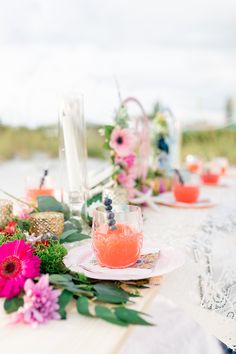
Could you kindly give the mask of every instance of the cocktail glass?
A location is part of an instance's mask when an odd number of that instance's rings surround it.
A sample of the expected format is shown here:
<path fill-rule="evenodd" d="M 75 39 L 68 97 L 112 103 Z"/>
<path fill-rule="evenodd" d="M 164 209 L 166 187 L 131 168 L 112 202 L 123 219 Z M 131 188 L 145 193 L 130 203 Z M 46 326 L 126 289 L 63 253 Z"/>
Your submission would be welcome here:
<path fill-rule="evenodd" d="M 206 163 L 204 166 L 203 171 L 201 177 L 203 183 L 209 185 L 214 185 L 218 184 L 221 174 L 221 172 L 220 167 L 215 164 L 216 163 L 210 162 L 212 163 Z"/>
<path fill-rule="evenodd" d="M 49 175 L 42 178 L 41 176 L 28 176 L 26 179 L 26 194 L 27 200 L 28 200 L 34 204 L 38 203 L 37 202 L 37 197 L 40 196 L 54 196 L 54 189 L 52 180 Z"/>
<path fill-rule="evenodd" d="M 104 208 L 100 207 L 95 210 L 93 218 L 92 239 L 92 244 L 95 255 L 100 265 L 112 268 L 124 268 L 133 265 L 139 258 L 143 240 L 143 232 L 142 234 L 143 224 L 142 215 L 140 207 L 134 206 L 125 206 L 124 210 L 113 207 L 114 211 L 115 226 L 113 229 L 108 226 L 107 214 Z"/>
<path fill-rule="evenodd" d="M 176 200 L 176 201 L 180 202 L 189 203 L 195 203 L 198 201 L 200 193 L 200 189 L 199 184 L 200 186 L 199 180 L 199 176 L 195 174 L 187 173 L 188 174 L 184 174 L 184 184 L 182 184 L 176 179 L 173 186 L 173 193 Z"/>
<path fill-rule="evenodd" d="M 201 171 L 202 166 L 202 162 L 197 156 L 191 155 L 187 155 L 186 160 L 186 167 L 189 172 L 194 173 L 200 173 Z"/>

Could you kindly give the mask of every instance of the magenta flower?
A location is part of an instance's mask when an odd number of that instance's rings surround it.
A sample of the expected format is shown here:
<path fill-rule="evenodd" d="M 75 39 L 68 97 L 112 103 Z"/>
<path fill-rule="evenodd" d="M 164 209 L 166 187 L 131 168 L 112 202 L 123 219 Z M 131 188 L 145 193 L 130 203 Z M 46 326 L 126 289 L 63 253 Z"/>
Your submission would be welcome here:
<path fill-rule="evenodd" d="M 134 164 L 136 158 L 135 154 L 130 154 L 130 155 L 122 157 L 121 156 L 117 156 L 115 159 L 115 163 L 118 164 L 124 165 L 128 167 L 129 168 L 131 168 Z"/>
<path fill-rule="evenodd" d="M 112 132 L 110 142 L 110 146 L 115 152 L 118 156 L 123 157 L 127 156 L 132 154 L 137 142 L 137 140 L 135 136 L 129 129 L 125 129 L 115 128 Z"/>
<path fill-rule="evenodd" d="M 34 255 L 33 252 L 34 250 L 31 245 L 26 244 L 24 240 L 15 240 L 15 241 L 3 244 L 0 248 L 0 297 L 11 298 L 19 294 L 19 293 L 24 286 L 26 279 L 30 278 L 34 278 L 40 275 L 40 258 Z"/>
<path fill-rule="evenodd" d="M 61 292 L 60 290 L 54 290 L 49 284 L 49 278 L 48 274 L 42 276 L 38 282 L 36 283 L 29 279 L 25 282 L 24 289 L 25 290 L 24 303 L 23 307 L 19 308 L 17 312 L 12 316 L 12 323 L 22 323 L 29 324 L 33 326 L 37 326 L 39 324 L 44 324 L 51 320 L 57 320 L 61 318 L 58 312 L 59 309 L 58 298 Z"/>

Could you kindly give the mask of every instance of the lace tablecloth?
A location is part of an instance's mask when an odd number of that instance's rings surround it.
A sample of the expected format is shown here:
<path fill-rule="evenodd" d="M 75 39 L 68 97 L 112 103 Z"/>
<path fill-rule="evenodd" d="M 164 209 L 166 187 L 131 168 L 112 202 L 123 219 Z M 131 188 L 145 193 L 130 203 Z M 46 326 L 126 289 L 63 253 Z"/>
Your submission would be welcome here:
<path fill-rule="evenodd" d="M 217 206 L 210 209 L 173 209 L 165 207 L 160 207 L 158 212 L 147 210 L 145 212 L 146 221 L 145 226 L 146 233 L 149 238 L 158 239 L 162 242 L 180 248 L 185 252 L 187 260 L 184 267 L 168 275 L 160 288 L 160 293 L 171 300 L 186 311 L 209 332 L 214 335 L 231 348 L 236 349 L 236 259 L 235 255 L 236 247 L 236 177 L 231 170 L 231 175 L 222 179 L 222 185 L 214 187 L 203 187 L 202 196 L 217 202 Z"/>

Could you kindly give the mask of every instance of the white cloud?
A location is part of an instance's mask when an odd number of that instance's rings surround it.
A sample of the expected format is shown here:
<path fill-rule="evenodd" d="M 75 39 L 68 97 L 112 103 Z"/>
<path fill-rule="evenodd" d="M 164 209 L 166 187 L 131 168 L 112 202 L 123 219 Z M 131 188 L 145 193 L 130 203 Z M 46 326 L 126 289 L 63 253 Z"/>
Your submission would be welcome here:
<path fill-rule="evenodd" d="M 61 97 L 72 90 L 85 93 L 85 111 L 88 118 L 97 122 L 111 119 L 113 110 L 117 104 L 117 96 L 113 78 L 115 74 L 120 83 L 123 95 L 137 95 L 149 111 L 155 99 L 161 99 L 170 104 L 179 117 L 184 120 L 197 116 L 198 103 L 200 99 L 204 116 L 209 118 L 222 116 L 222 108 L 226 97 L 236 93 L 236 49 L 235 44 L 236 30 L 235 15 L 236 5 L 234 0 L 216 1 L 168 0 L 164 1 L 154 0 L 109 0 L 46 0 L 11 0 L 7 1 L 0 0 L 1 5 L 0 22 L 0 116 L 12 123 L 40 124 L 56 121 L 58 106 Z"/>

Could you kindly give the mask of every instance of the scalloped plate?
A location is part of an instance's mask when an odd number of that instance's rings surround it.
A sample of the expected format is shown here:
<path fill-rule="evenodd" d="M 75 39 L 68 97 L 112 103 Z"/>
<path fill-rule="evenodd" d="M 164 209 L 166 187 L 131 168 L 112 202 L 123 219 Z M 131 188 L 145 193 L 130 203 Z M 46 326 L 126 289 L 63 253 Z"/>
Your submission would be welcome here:
<path fill-rule="evenodd" d="M 143 270 L 134 268 L 114 269 L 102 267 L 101 271 L 93 271 L 87 269 L 82 265 L 86 265 L 88 259 L 93 256 L 93 252 L 91 242 L 87 244 L 82 246 L 76 247 L 70 250 L 67 255 L 64 259 L 64 265 L 72 271 L 82 273 L 90 278 L 102 280 L 138 280 L 146 278 L 150 278 L 163 275 L 169 273 L 182 266 L 185 262 L 185 258 L 184 254 L 180 251 L 172 247 L 166 246 L 159 248 L 157 242 L 151 241 L 145 248 L 144 246 L 141 254 L 147 254 L 151 252 L 159 252 L 157 260 L 153 268 Z"/>

